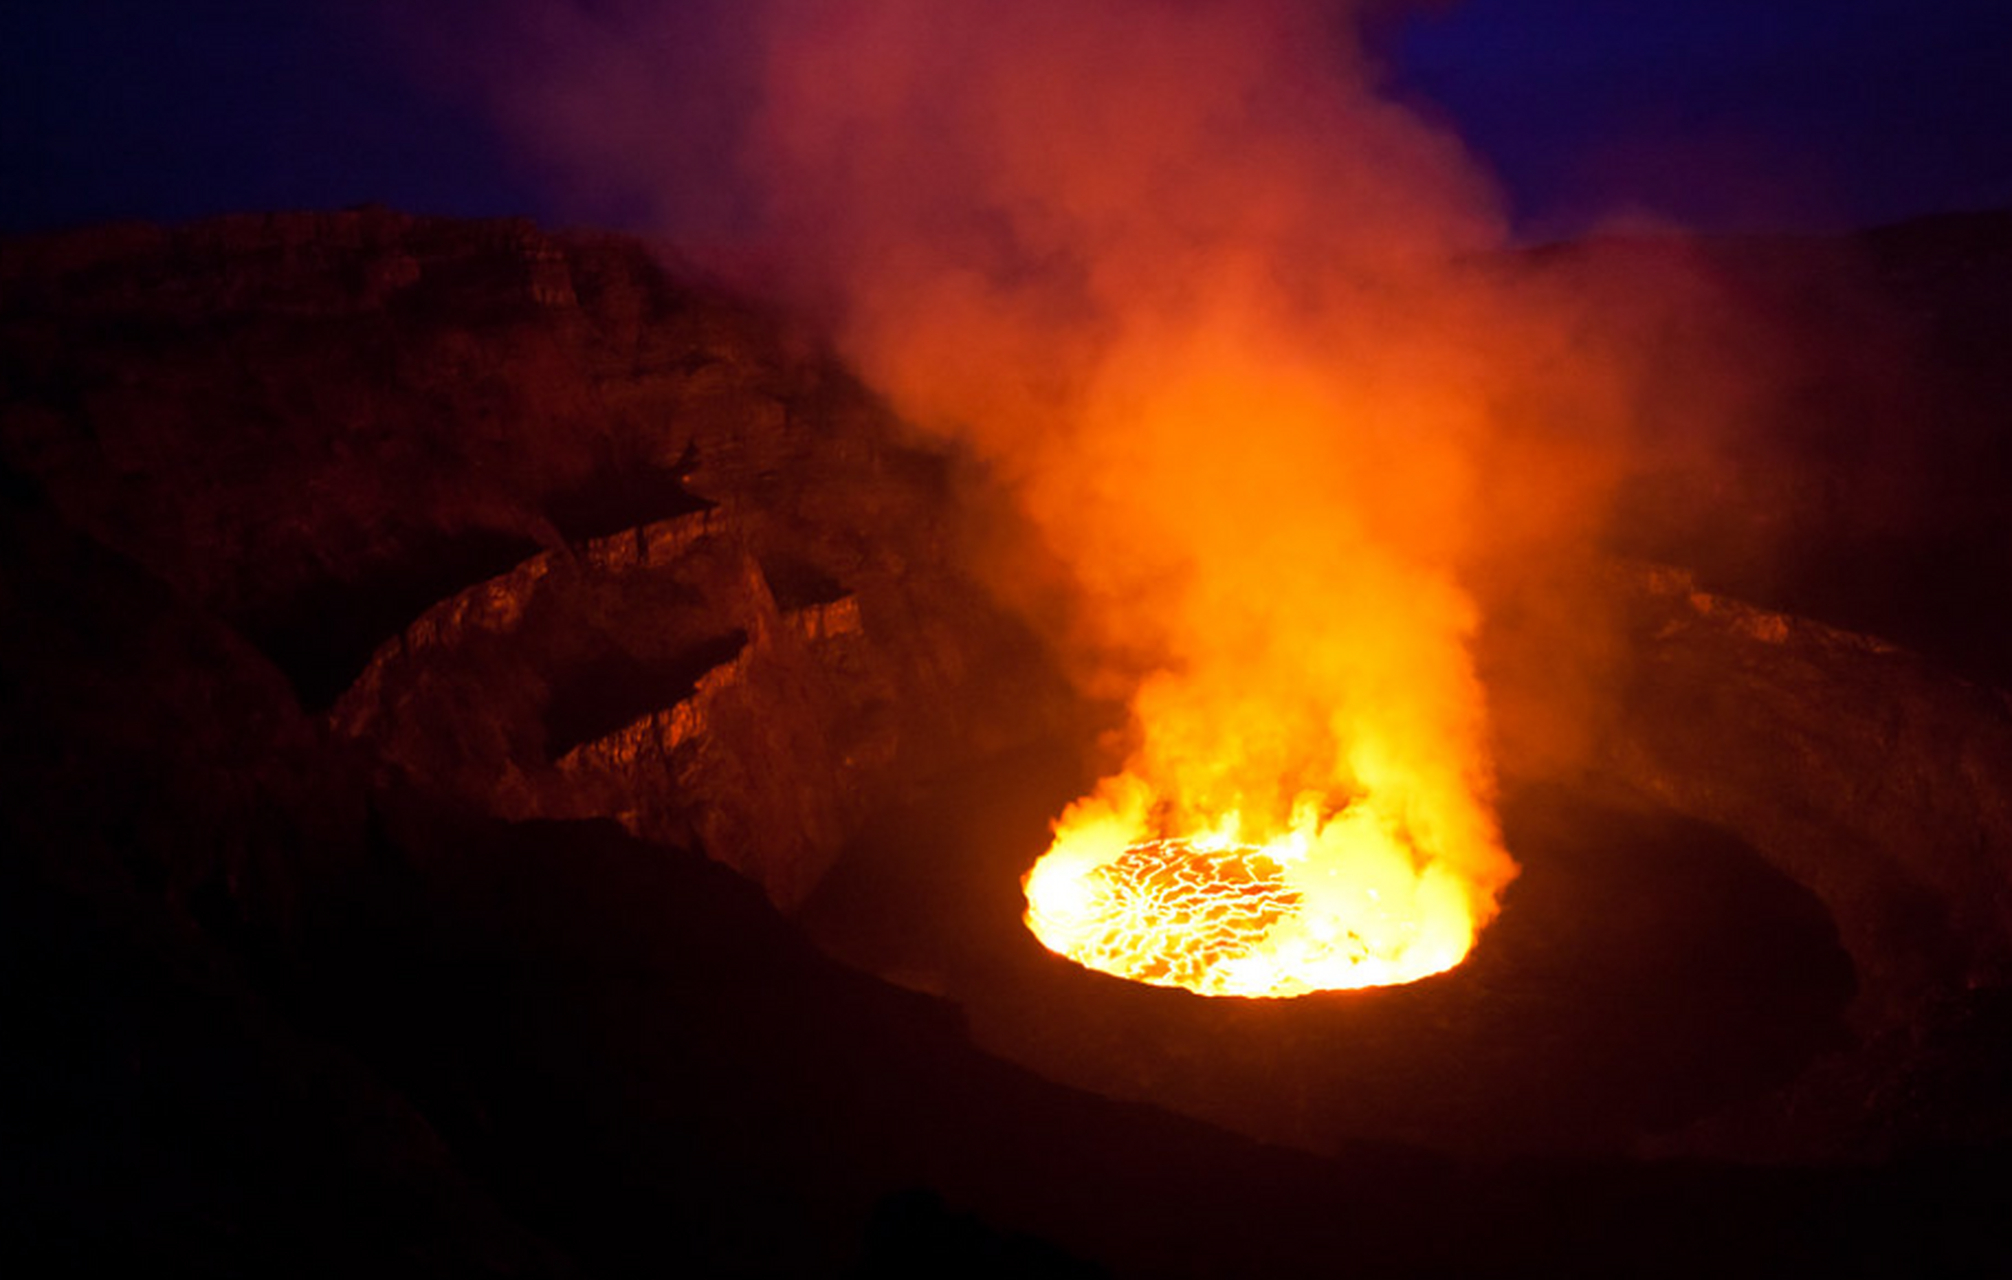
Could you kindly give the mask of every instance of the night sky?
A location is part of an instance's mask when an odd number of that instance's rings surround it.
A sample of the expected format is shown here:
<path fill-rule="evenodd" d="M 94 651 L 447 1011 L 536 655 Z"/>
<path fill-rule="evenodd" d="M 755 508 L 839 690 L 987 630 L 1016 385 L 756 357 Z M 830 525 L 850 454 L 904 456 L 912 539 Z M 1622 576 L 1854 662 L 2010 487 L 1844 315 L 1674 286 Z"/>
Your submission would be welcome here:
<path fill-rule="evenodd" d="M 2012 205 L 2012 5 L 1996 0 L 1471 0 L 1428 6 L 1384 32 L 1390 90 L 1452 124 L 1503 183 L 1518 231 L 1528 239 L 1570 233 L 1610 216 L 1642 214 L 1706 229 L 1863 226 L 1925 213 Z M 559 190 L 491 128 L 481 111 L 386 30 L 380 3 L 256 3 L 249 0 L 13 0 L 0 9 L 0 230 L 21 231 L 116 219 L 180 220 L 219 212 L 381 203 L 417 212 L 463 215 L 528 214 L 554 224 L 607 219 Z"/>

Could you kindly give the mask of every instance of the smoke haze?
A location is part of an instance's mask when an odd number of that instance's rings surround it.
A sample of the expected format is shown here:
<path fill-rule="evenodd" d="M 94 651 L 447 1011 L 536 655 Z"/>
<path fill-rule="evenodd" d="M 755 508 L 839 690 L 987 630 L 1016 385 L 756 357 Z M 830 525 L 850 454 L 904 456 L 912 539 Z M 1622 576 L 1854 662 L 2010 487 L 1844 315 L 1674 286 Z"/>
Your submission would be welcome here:
<path fill-rule="evenodd" d="M 746 5 L 537 1 L 512 5 L 468 64 L 515 69 L 486 88 L 509 124 L 584 193 L 646 214 L 686 251 L 812 319 L 909 423 L 974 450 L 1017 498 L 1047 557 L 1067 570 L 1074 604 L 1062 637 L 1087 687 L 1128 696 L 1135 723 L 1125 769 L 1084 805 L 1159 827 L 1209 825 L 1234 812 L 1248 831 L 1280 831 L 1310 799 L 1323 814 L 1377 792 L 1425 864 L 1446 866 L 1468 883 L 1478 923 L 1513 872 L 1493 830 L 1497 745 L 1530 770 L 1566 763 L 1581 746 L 1611 649 L 1579 582 L 1630 454 L 1641 450 L 1647 398 L 1662 395 L 1662 418 L 1710 419 L 1744 394 L 1694 359 L 1674 384 L 1654 374 L 1713 304 L 1676 256 L 1610 277 L 1511 253 L 1494 191 L 1454 137 L 1376 95 L 1376 67 L 1355 32 L 1367 9 L 1285 0 L 1051 0 L 950 4 L 919 0 L 774 0 Z M 1499 630 L 1493 728 L 1473 653 L 1484 618 Z M 1006 565 L 1001 590 L 1032 599 Z"/>

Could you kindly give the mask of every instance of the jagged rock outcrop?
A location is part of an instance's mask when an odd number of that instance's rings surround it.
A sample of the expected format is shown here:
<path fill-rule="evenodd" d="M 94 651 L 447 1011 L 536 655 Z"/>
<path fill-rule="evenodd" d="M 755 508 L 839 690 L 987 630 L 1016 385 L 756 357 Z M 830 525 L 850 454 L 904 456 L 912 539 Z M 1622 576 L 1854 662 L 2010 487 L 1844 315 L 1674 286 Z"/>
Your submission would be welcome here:
<path fill-rule="evenodd" d="M 232 217 L 175 229 L 115 228 L 39 238 L 0 247 L 0 443 L 9 464 L 75 528 L 136 562 L 241 632 L 287 675 L 300 699 L 376 767 L 498 816 L 613 816 L 647 839 L 702 846 L 791 903 L 807 892 L 905 749 L 915 762 L 1008 742 L 1067 698 L 1031 645 L 955 564 L 955 509 L 945 460 L 905 442 L 897 425 L 840 372 L 785 345 L 775 322 L 668 274 L 633 239 L 547 234 L 521 219 L 464 224 L 366 209 L 344 213 Z M 972 676 L 991 661 L 1015 662 L 1032 699 L 977 687 Z"/>
<path fill-rule="evenodd" d="M 788 406 L 846 398 L 829 367 L 783 353 L 772 322 L 666 275 L 633 240 L 553 237 L 520 220 L 468 223 L 366 211 L 234 218 L 173 229 L 117 228 L 40 237 L 0 246 L 0 436 L 15 467 L 44 487 L 68 520 L 153 570 L 272 650 L 311 704 L 326 704 L 356 673 L 374 647 L 435 601 L 511 567 L 535 549 L 608 534 L 702 504 L 679 480 L 698 473 L 715 501 L 732 502 L 755 477 L 783 475 L 815 453 L 867 453 L 893 445 L 887 422 L 860 411 L 842 429 L 868 428 L 870 439 L 835 443 L 841 427 Z"/>
<path fill-rule="evenodd" d="M 511 819 L 613 817 L 634 834 L 663 844 L 701 847 L 761 884 L 778 904 L 793 905 L 808 891 L 858 823 L 899 750 L 900 688 L 863 630 L 856 597 L 781 608 L 739 522 L 715 508 L 531 558 L 514 570 L 441 602 L 383 647 L 330 714 L 336 732 L 417 783 L 478 810 Z"/>

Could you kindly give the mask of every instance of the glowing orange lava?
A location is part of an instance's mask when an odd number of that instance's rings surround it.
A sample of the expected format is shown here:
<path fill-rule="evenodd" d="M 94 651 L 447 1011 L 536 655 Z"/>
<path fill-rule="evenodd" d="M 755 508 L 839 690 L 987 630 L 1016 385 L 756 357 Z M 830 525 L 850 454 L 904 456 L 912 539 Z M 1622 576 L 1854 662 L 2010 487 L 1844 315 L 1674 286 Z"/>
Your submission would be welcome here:
<path fill-rule="evenodd" d="M 1190 840 L 1161 840 L 1128 847 L 1117 859 L 1088 871 L 1072 900 L 1082 909 L 1058 948 L 1085 966 L 1156 984 L 1180 986 L 1211 993 L 1233 993 L 1238 967 L 1259 951 L 1272 930 L 1298 910 L 1302 897 L 1285 883 L 1283 866 L 1258 846 L 1239 844 L 1204 847 Z M 1040 925 L 1053 924 L 1051 916 L 1041 915 Z"/>
<path fill-rule="evenodd" d="M 1092 798 L 1076 805 L 1058 826 L 1057 842 L 1025 877 L 1029 927 L 1046 947 L 1087 967 L 1135 981 L 1183 988 L 1209 996 L 1290 997 L 1317 990 L 1400 984 L 1443 971 L 1461 962 L 1493 908 L 1493 896 L 1419 850 L 1405 831 L 1361 799 L 1323 822 L 1314 801 L 1303 801 L 1288 833 L 1260 844 L 1236 839 L 1234 817 L 1207 835 L 1133 840 L 1140 815 Z M 1119 787 L 1118 794 L 1138 798 L 1140 789 Z"/>
<path fill-rule="evenodd" d="M 1481 615 L 1450 554 L 1469 517 L 1438 485 L 1465 492 L 1454 453 L 1423 455 L 1437 418 L 1404 405 L 1374 405 L 1272 324 L 1215 317 L 1138 326 L 1108 359 L 1082 419 L 1090 464 L 1030 476 L 1033 509 L 1082 584 L 1089 634 L 1120 637 L 1153 659 L 1144 674 L 1130 672 L 1125 764 L 1059 817 L 1054 845 L 1027 877 L 1028 925 L 1047 947 L 1099 970 L 1212 995 L 1271 996 L 1414 981 L 1457 964 L 1495 912 L 1497 893 L 1517 874 L 1496 827 L 1488 706 L 1472 650 Z M 1362 420 L 1402 421 L 1402 450 L 1352 435 Z M 1339 465 L 1337 442 L 1355 441 L 1380 469 Z M 1233 447 L 1205 447 L 1221 423 L 1235 423 Z M 1414 501 L 1394 509 L 1371 475 Z"/>

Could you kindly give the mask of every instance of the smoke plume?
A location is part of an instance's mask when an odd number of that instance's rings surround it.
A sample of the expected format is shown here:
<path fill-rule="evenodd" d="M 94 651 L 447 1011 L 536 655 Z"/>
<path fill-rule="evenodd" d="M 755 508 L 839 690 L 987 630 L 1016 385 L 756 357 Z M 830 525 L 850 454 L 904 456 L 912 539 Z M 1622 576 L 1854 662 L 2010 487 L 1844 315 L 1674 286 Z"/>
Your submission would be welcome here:
<path fill-rule="evenodd" d="M 1497 746 L 1531 758 L 1567 753 L 1602 657 L 1601 628 L 1570 586 L 1604 519 L 1663 322 L 1614 325 L 1617 284 L 1569 277 L 1508 250 L 1495 193 L 1455 138 L 1377 95 L 1377 67 L 1356 34 L 1362 8 L 1295 0 L 787 0 L 715 5 L 549 0 L 516 5 L 480 39 L 507 48 L 514 73 L 491 94 L 512 123 L 594 200 L 644 216 L 681 244 L 824 325 L 841 352 L 912 425 L 964 443 L 1008 486 L 1074 591 L 1067 643 L 1086 679 L 1127 695 L 1135 724 L 1126 764 L 1076 815 L 1142 830 L 1238 824 L 1246 835 L 1326 822 L 1356 798 L 1377 794 L 1419 863 L 1457 876 L 1480 924 L 1513 871 L 1493 828 Z M 1473 647 L 1484 618 L 1503 629 L 1505 658 L 1493 733 Z M 1679 297 L 1680 273 L 1633 282 Z"/>

